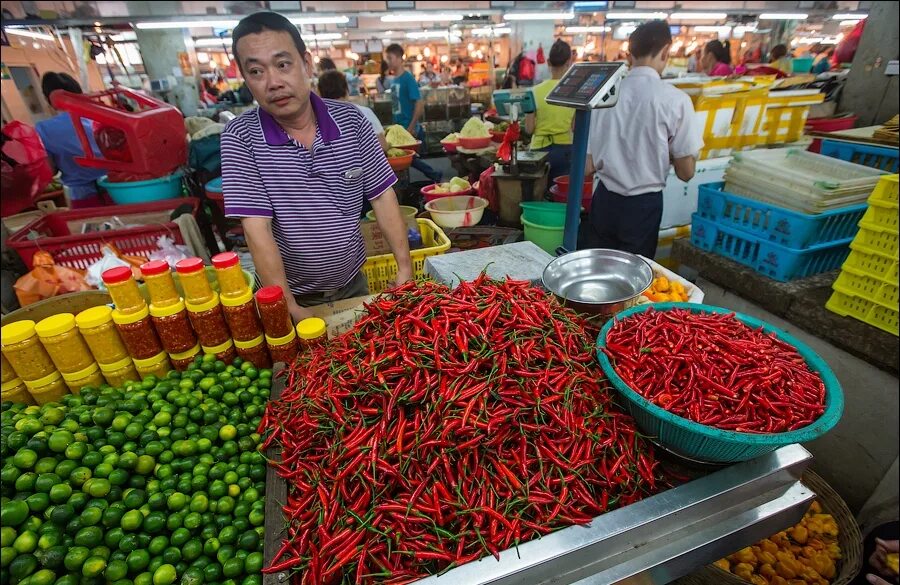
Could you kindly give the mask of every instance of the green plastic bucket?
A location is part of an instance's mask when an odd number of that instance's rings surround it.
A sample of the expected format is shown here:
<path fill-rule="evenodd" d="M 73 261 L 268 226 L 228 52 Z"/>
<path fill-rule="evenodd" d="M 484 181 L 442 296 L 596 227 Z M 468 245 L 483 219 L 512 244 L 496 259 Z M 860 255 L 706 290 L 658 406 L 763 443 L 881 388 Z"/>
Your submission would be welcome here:
<path fill-rule="evenodd" d="M 556 251 L 563 243 L 564 231 L 564 226 L 549 226 L 533 223 L 527 220 L 522 216 L 521 221 L 524 227 L 524 236 L 526 240 L 534 243 L 551 255 L 555 255 Z"/>
<path fill-rule="evenodd" d="M 563 227 L 565 224 L 567 206 L 565 203 L 547 202 L 521 202 L 521 207 L 523 212 L 522 217 L 523 221 L 527 221 L 540 226 L 555 227 Z"/>

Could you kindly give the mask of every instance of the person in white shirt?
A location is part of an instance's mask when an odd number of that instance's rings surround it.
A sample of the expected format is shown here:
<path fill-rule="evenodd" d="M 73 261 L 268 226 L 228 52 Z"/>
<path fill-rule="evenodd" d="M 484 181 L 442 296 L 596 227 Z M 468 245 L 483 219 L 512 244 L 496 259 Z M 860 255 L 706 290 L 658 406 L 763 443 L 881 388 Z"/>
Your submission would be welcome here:
<path fill-rule="evenodd" d="M 345 75 L 338 71 L 333 70 L 324 72 L 318 80 L 318 91 L 321 98 L 330 99 L 345 101 L 349 101 L 349 86 Z M 390 145 L 387 143 L 383 126 L 372 109 L 355 103 L 352 104 L 357 107 L 372 125 L 379 142 L 386 153 L 390 149 Z"/>
<path fill-rule="evenodd" d="M 694 176 L 696 160 L 703 145 L 701 126 L 695 117 L 691 100 L 686 93 L 662 81 L 660 76 L 668 61 L 672 40 L 668 24 L 659 20 L 641 24 L 629 38 L 629 75 L 620 83 L 618 103 L 612 108 L 593 110 L 585 176 L 597 173 L 599 180 L 593 196 L 589 221 L 583 233 L 583 247 L 617 249 L 653 258 L 656 252 L 663 207 L 662 193 L 670 168 L 674 166 L 676 177 L 686 182 Z"/>

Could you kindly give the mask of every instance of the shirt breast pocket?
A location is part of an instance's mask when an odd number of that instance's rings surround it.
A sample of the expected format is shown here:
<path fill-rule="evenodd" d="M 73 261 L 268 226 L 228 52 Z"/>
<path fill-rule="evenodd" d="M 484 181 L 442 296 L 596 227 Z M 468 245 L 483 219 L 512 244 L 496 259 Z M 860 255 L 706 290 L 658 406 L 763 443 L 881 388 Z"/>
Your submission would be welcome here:
<path fill-rule="evenodd" d="M 342 214 L 346 216 L 361 216 L 364 194 L 364 173 L 362 167 L 352 167 L 336 171 L 329 182 L 333 188 L 328 195 Z"/>

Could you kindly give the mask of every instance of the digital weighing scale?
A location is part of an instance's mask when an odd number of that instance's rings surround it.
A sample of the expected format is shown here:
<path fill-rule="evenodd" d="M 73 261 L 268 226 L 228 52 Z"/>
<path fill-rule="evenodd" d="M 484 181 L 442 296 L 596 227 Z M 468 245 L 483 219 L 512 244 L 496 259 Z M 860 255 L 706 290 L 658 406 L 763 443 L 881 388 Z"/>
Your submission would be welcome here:
<path fill-rule="evenodd" d="M 546 103 L 576 109 L 570 175 L 570 184 L 575 185 L 581 182 L 573 178 L 583 176 L 590 129 L 590 110 L 616 106 L 618 98 L 617 85 L 627 75 L 628 69 L 624 62 L 608 62 L 606 63 L 576 63 L 566 72 L 546 98 Z M 580 189 L 569 188 L 563 246 L 566 252 L 576 250 L 582 195 Z"/>

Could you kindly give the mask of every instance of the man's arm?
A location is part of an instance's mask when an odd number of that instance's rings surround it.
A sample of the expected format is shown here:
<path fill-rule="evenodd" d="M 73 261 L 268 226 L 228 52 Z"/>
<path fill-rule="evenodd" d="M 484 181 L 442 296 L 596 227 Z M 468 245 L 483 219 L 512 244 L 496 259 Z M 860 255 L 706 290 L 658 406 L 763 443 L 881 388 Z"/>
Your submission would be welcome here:
<path fill-rule="evenodd" d="M 395 284 L 401 284 L 413 278 L 413 272 L 409 248 L 407 224 L 401 213 L 396 195 L 393 188 L 388 188 L 385 192 L 370 201 L 375 214 L 378 225 L 389 244 L 398 266 L 398 272 Z"/>
<path fill-rule="evenodd" d="M 389 144 L 386 139 L 384 132 L 381 132 L 376 135 L 378 139 L 379 143 L 384 151 L 387 152 L 391 148 Z"/>
<path fill-rule="evenodd" d="M 528 113 L 525 117 L 525 129 L 528 134 L 533 134 L 536 126 L 536 118 L 535 113 Z"/>
<path fill-rule="evenodd" d="M 311 312 L 297 305 L 288 285 L 285 273 L 282 257 L 272 234 L 270 218 L 254 217 L 244 217 L 241 221 L 245 236 L 254 261 L 255 268 L 264 286 L 273 285 L 280 286 L 285 293 L 285 297 L 291 315 L 295 322 L 313 316 Z"/>
<path fill-rule="evenodd" d="M 407 131 L 414 136 L 416 136 L 416 127 L 419 120 L 422 116 L 424 111 L 424 104 L 423 100 L 419 99 L 415 101 L 415 106 L 411 121 L 408 127 L 407 126 Z"/>
<path fill-rule="evenodd" d="M 682 157 L 673 159 L 673 165 L 676 176 L 682 181 L 687 182 L 691 180 L 695 174 L 696 164 L 696 158 L 693 156 Z"/>

